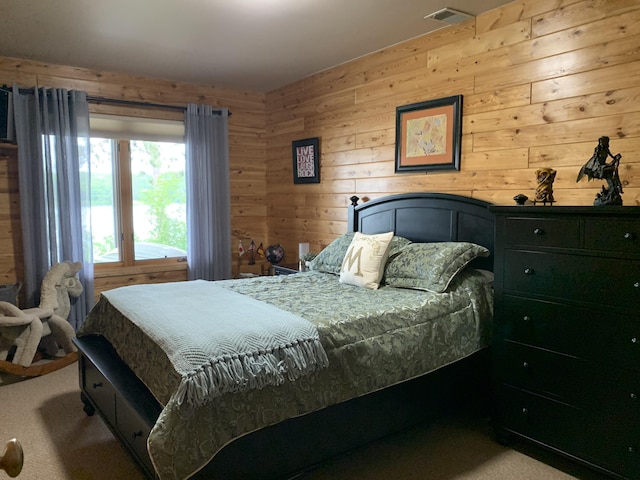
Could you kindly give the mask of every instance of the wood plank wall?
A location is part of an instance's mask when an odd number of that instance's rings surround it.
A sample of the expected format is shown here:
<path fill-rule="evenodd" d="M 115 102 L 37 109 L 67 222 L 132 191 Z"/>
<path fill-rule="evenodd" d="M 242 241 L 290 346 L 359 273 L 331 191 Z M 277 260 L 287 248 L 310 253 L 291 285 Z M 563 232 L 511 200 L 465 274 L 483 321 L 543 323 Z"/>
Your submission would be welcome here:
<path fill-rule="evenodd" d="M 171 105 L 184 105 L 188 103 L 197 103 L 230 108 L 232 115 L 229 122 L 230 150 L 232 227 L 234 234 L 232 255 L 237 255 L 238 240 L 254 239 L 257 243 L 266 241 L 266 165 L 264 161 L 266 145 L 265 135 L 265 94 L 230 90 L 203 85 L 196 85 L 65 66 L 61 66 L 5 57 L 0 57 L 0 84 L 10 85 L 15 82 L 22 86 L 43 86 L 82 90 L 93 96 Z M 9 145 L 0 145 L 0 283 L 14 283 L 23 278 L 23 268 L 18 191 L 17 147 Z M 126 284 L 186 280 L 186 267 L 183 263 L 168 268 L 156 265 L 138 266 L 124 270 L 115 268 L 99 270 L 96 274 L 96 295 L 103 290 Z M 155 118 L 181 118 L 182 114 L 168 111 L 90 104 L 90 109 L 95 112 Z"/>
<path fill-rule="evenodd" d="M 18 149 L 14 146 L 4 146 L 0 144 L 0 284 L 12 284 L 21 281 L 23 277 L 23 257 L 18 186 L 17 164 L 16 159 Z"/>
<path fill-rule="evenodd" d="M 426 35 L 317 74 L 266 95 L 0 57 L 0 84 L 43 85 L 86 90 L 91 95 L 167 104 L 202 103 L 228 107 L 234 112 L 230 122 L 232 211 L 235 249 L 238 239 L 284 245 L 289 263 L 297 261 L 297 242 L 309 242 L 316 252 L 346 230 L 348 197 L 355 193 L 365 200 L 408 191 L 434 191 L 456 193 L 508 205 L 516 193 L 534 194 L 536 168 L 545 165 L 558 170 L 554 191 L 559 205 L 590 205 L 602 182 L 574 182 L 579 168 L 589 158 L 600 135 L 610 135 L 612 152 L 622 154 L 621 172 L 626 206 L 640 203 L 640 0 L 519 0 L 470 21 Z M 395 107 L 456 94 L 463 94 L 463 129 L 461 171 L 423 174 L 394 174 Z M 0 283 L 11 283 L 23 277 L 17 185 L 16 148 L 0 146 Z M 320 136 L 322 182 L 314 185 L 294 185 L 292 179 L 291 140 Z M 184 272 L 151 267 L 105 273 L 96 280 L 96 291 L 123 284 L 184 279 Z M 127 114 L 149 116 L 149 112 L 128 110 Z"/>
<path fill-rule="evenodd" d="M 600 135 L 611 136 L 611 151 L 622 154 L 620 175 L 624 185 L 624 205 L 640 204 L 640 0 L 519 0 L 459 25 L 451 26 L 320 73 L 267 94 L 268 149 L 267 158 L 269 236 L 297 256 L 297 242 L 309 242 L 316 252 L 346 230 L 348 198 L 354 194 L 366 199 L 410 191 L 434 191 L 460 194 L 503 204 L 513 204 L 513 196 L 521 192 L 533 198 L 536 184 L 534 171 L 541 166 L 557 169 L 554 193 L 558 205 L 591 205 L 604 181 L 576 182 L 578 170 L 590 157 Z M 463 94 L 463 126 L 461 171 L 394 175 L 395 107 L 459 94 Z M 321 184 L 294 185 L 292 181 L 291 140 L 320 137 Z"/>

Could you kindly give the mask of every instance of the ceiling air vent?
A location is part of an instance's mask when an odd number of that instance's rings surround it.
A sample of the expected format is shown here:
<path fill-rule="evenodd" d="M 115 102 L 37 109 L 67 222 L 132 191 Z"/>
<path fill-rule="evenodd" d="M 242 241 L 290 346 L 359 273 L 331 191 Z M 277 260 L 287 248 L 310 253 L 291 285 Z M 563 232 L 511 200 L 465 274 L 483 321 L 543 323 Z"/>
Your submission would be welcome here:
<path fill-rule="evenodd" d="M 431 14 L 425 16 L 424 19 L 432 19 L 442 21 L 451 25 L 456 24 L 473 17 L 474 16 L 457 10 L 446 7 Z"/>

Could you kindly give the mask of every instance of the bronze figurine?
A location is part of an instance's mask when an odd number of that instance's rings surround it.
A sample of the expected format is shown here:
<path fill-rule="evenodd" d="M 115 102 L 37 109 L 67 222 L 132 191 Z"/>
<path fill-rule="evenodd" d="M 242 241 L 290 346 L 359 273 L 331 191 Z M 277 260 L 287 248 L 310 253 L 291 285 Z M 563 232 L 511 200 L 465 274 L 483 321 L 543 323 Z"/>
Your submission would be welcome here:
<path fill-rule="evenodd" d="M 548 203 L 552 204 L 556 201 L 553 196 L 553 183 L 557 173 L 555 169 L 544 167 L 546 168 L 540 168 L 535 171 L 538 184 L 536 190 L 534 203 L 541 202 L 545 205 Z"/>
<path fill-rule="evenodd" d="M 603 184 L 601 192 L 597 194 L 594 203 L 595 206 L 612 205 L 623 205 L 621 195 L 623 191 L 618 172 L 619 165 L 621 158 L 621 154 L 612 155 L 609 149 L 609 137 L 603 136 L 598 139 L 598 144 L 595 148 L 592 156 L 580 170 L 578 174 L 576 183 L 586 176 L 589 181 L 593 179 L 604 179 L 608 183 L 606 188 Z M 607 163 L 610 156 L 612 161 Z"/>

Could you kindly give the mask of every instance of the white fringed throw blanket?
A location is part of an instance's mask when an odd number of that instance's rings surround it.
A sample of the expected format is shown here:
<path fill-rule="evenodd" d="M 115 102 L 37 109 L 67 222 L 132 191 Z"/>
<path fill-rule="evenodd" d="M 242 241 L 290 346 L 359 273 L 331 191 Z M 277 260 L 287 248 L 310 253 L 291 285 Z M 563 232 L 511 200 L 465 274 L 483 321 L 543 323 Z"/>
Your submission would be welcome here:
<path fill-rule="evenodd" d="M 176 395 L 179 405 L 186 400 L 189 404 L 198 406 L 224 393 L 258 389 L 268 385 L 279 385 L 287 379 L 292 380 L 329 365 L 326 353 L 320 343 L 317 329 L 313 324 L 295 315 L 273 306 L 223 288 L 213 282 L 197 281 L 123 287 L 102 293 L 110 303 L 140 328 L 146 335 L 159 344 L 182 379 Z"/>

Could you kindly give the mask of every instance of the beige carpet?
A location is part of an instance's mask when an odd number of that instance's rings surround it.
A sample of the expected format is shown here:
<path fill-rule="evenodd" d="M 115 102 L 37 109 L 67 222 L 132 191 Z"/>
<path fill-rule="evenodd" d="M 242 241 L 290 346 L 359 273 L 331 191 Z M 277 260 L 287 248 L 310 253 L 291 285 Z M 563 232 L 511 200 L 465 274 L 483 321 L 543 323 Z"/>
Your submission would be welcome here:
<path fill-rule="evenodd" d="M 443 419 L 431 425 L 418 427 L 409 432 L 386 439 L 329 463 L 314 471 L 300 476 L 299 480 L 564 480 L 599 480 L 603 477 L 552 456 L 542 458 L 542 452 L 528 451 L 529 455 L 500 446 L 491 440 L 487 417 L 473 412 L 465 412 L 455 417 Z M 86 417 L 79 396 L 77 363 L 51 374 L 0 387 L 0 450 L 4 451 L 5 442 L 15 436 L 22 442 L 25 453 L 25 464 L 19 480 L 143 480 L 143 477 L 98 416 Z M 538 459 L 553 463 L 553 468 Z M 0 471 L 0 479 L 9 478 Z"/>
<path fill-rule="evenodd" d="M 77 363 L 45 376 L 37 377 L 0 387 L 0 440 L 3 452 L 6 441 L 15 436 L 21 443 L 26 457 L 22 472 L 17 478 L 21 480 L 64 479 L 77 480 L 144 480 L 142 475 L 98 416 L 88 417 L 82 409 L 78 379 L 78 367 Z M 9 478 L 0 473 L 0 479 Z"/>

